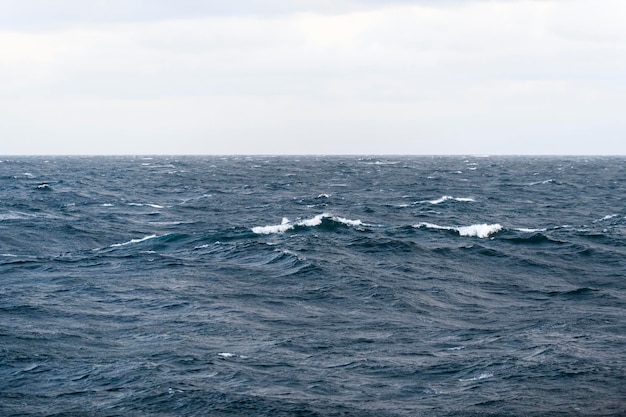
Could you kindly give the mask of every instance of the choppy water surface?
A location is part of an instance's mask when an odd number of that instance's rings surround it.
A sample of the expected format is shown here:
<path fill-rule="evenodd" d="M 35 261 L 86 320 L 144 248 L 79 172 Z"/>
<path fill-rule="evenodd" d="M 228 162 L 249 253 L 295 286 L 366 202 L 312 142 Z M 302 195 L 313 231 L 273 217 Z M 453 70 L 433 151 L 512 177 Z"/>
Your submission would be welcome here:
<path fill-rule="evenodd" d="M 309 416 L 532 415 L 620 415 L 626 413 L 626 158 L 359 157 L 4 157 L 0 165 L 0 415 Z"/>

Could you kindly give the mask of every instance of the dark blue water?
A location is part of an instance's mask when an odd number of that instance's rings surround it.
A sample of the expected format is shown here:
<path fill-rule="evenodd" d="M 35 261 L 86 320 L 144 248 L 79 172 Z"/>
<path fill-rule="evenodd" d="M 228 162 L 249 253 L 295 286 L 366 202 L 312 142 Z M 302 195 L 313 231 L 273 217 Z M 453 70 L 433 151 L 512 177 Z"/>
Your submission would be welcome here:
<path fill-rule="evenodd" d="M 385 158 L 329 157 L 4 157 L 0 163 L 0 416 L 241 416 L 626 415 L 626 158 L 389 157 Z"/>

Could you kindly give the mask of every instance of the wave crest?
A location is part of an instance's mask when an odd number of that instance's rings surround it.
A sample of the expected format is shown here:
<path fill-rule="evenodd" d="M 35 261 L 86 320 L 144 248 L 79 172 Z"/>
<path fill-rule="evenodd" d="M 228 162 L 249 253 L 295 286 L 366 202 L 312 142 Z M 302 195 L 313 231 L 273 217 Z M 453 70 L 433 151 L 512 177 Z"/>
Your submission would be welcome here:
<path fill-rule="evenodd" d="M 332 222 L 354 227 L 366 225 L 360 220 L 354 220 L 332 215 L 328 213 L 323 213 L 312 217 L 314 218 L 299 220 L 293 223 L 287 218 L 283 218 L 281 224 L 277 225 L 270 225 L 253 227 L 252 231 L 257 234 L 279 234 L 300 227 L 314 227 L 322 225 L 325 220 L 329 220 Z"/>
<path fill-rule="evenodd" d="M 430 223 L 423 222 L 413 226 L 417 228 L 426 228 L 431 229 L 455 231 L 461 236 L 473 237 L 486 238 L 502 230 L 503 228 L 500 224 L 496 223 L 497 224 L 475 224 L 467 226 L 442 226 Z"/>

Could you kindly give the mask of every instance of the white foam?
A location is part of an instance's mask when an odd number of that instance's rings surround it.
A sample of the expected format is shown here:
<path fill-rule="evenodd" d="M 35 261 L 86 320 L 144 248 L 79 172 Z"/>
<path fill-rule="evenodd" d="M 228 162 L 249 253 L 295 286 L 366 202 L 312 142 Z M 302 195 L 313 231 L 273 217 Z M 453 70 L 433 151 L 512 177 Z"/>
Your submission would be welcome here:
<path fill-rule="evenodd" d="M 7 213 L 0 213 L 0 221 L 9 220 L 14 220 L 23 219 L 27 217 L 14 212 L 11 212 Z"/>
<path fill-rule="evenodd" d="M 459 379 L 460 382 L 469 382 L 481 380 L 493 377 L 493 373 L 485 372 L 478 375 L 478 376 L 466 379 Z"/>
<path fill-rule="evenodd" d="M 424 227 L 431 229 L 446 230 L 455 230 L 457 229 L 453 227 L 441 226 L 436 224 L 424 222 L 422 222 L 418 224 L 413 227 L 419 228 Z"/>
<path fill-rule="evenodd" d="M 486 238 L 493 234 L 498 232 L 502 230 L 502 226 L 499 224 L 474 224 L 476 225 L 465 226 L 456 228 L 461 236 L 475 236 L 481 238 Z"/>
<path fill-rule="evenodd" d="M 142 238 L 137 239 L 133 239 L 129 241 L 123 243 L 119 243 L 110 245 L 110 247 L 117 247 L 124 246 L 132 244 L 137 243 L 151 239 L 158 237 L 158 236 L 153 234 L 153 235 L 146 236 Z"/>
<path fill-rule="evenodd" d="M 113 207 L 114 205 L 109 203 L 105 203 L 100 206 L 104 207 Z"/>
<path fill-rule="evenodd" d="M 502 226 L 499 224 L 476 224 L 468 226 L 453 227 L 449 226 L 442 226 L 435 224 L 423 222 L 413 226 L 417 228 L 425 227 L 430 229 L 447 230 L 456 231 L 462 236 L 485 238 L 489 237 L 489 236 L 502 230 Z"/>
<path fill-rule="evenodd" d="M 533 182 L 527 185 L 532 186 L 542 184 L 554 183 L 555 181 L 552 179 L 548 179 L 548 180 Z"/>
<path fill-rule="evenodd" d="M 313 218 L 301 220 L 293 223 L 287 218 L 283 218 L 280 225 L 271 225 L 252 227 L 252 232 L 259 234 L 272 234 L 283 233 L 296 227 L 296 226 L 313 227 L 321 225 L 325 218 L 350 226 L 361 226 L 366 225 L 360 220 L 355 220 L 347 219 L 342 217 L 334 216 L 328 213 L 323 213 L 313 217 Z"/>
<path fill-rule="evenodd" d="M 439 204 L 444 202 L 450 200 L 461 202 L 474 202 L 476 201 L 472 198 L 456 197 L 445 195 L 438 199 L 427 201 L 431 204 Z"/>
<path fill-rule="evenodd" d="M 225 358 L 229 358 L 237 356 L 236 355 L 232 353 L 226 352 L 221 352 L 223 353 L 218 353 L 218 356 Z"/>
<path fill-rule="evenodd" d="M 519 231 L 525 233 L 532 233 L 543 232 L 547 230 L 548 229 L 543 228 L 539 229 L 535 228 L 517 228 L 514 230 Z"/>
<path fill-rule="evenodd" d="M 303 220 L 297 223 L 298 225 L 312 227 L 317 226 L 321 224 L 324 218 L 326 218 L 330 217 L 328 214 L 324 213 L 323 214 L 317 215 L 314 217 L 310 219 Z"/>
<path fill-rule="evenodd" d="M 603 217 L 600 219 L 594 221 L 594 223 L 600 222 L 602 221 L 609 220 L 611 219 L 620 216 L 617 214 L 613 214 L 611 215 L 607 215 Z"/>
<path fill-rule="evenodd" d="M 330 198 L 330 195 L 325 193 L 321 193 L 323 194 L 319 194 L 316 198 Z"/>
<path fill-rule="evenodd" d="M 353 220 L 340 217 L 333 217 L 333 220 L 337 221 L 344 224 L 351 226 L 359 226 L 363 225 L 362 221 L 358 219 L 357 220 Z"/>
<path fill-rule="evenodd" d="M 127 205 L 132 206 L 139 206 L 137 207 L 147 206 L 155 208 L 164 208 L 163 206 L 151 203 L 127 203 Z"/>

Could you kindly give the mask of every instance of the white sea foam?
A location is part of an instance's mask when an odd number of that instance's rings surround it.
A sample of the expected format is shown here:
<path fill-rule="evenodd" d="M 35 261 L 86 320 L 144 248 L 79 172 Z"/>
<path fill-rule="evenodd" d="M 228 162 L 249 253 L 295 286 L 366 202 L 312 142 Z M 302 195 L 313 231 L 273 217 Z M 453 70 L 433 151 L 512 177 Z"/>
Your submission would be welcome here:
<path fill-rule="evenodd" d="M 456 197 L 445 195 L 435 200 L 429 200 L 428 202 L 431 204 L 439 204 L 444 202 L 450 200 L 461 202 L 474 202 L 476 201 L 472 198 Z"/>
<path fill-rule="evenodd" d="M 358 220 L 352 220 L 340 217 L 333 217 L 333 220 L 337 221 L 344 224 L 351 226 L 359 226 L 363 225 L 362 221 L 357 219 Z"/>
<path fill-rule="evenodd" d="M 603 221 L 609 220 L 611 219 L 620 216 L 617 214 L 613 214 L 611 215 L 607 215 L 601 218 L 594 221 L 594 223 L 600 222 Z"/>
<path fill-rule="evenodd" d="M 460 227 L 456 228 L 461 236 L 475 236 L 481 238 L 486 238 L 493 234 L 498 232 L 502 230 L 502 226 L 499 224 L 475 224 L 473 225 Z"/>
<path fill-rule="evenodd" d="M 7 213 L 0 213 L 0 221 L 9 220 L 14 220 L 23 219 L 27 217 L 25 216 L 23 216 L 14 212 L 11 212 Z"/>
<path fill-rule="evenodd" d="M 456 228 L 454 227 L 441 226 L 436 224 L 426 222 L 422 222 L 418 224 L 413 227 L 420 228 L 425 227 L 430 229 L 447 230 L 456 230 Z"/>
<path fill-rule="evenodd" d="M 272 234 L 283 233 L 296 227 L 296 226 L 313 227 L 321 225 L 325 218 L 350 226 L 361 226 L 366 225 L 360 220 L 353 220 L 331 215 L 328 213 L 322 213 L 311 218 L 292 222 L 288 218 L 283 218 L 280 225 L 257 226 L 252 228 L 252 232 L 259 234 Z"/>
<path fill-rule="evenodd" d="M 413 226 L 419 228 L 424 227 L 432 229 L 446 230 L 450 230 L 458 232 L 462 236 L 485 238 L 489 237 L 489 236 L 502 230 L 502 226 L 499 224 L 476 224 L 468 226 L 450 227 L 452 226 L 442 226 L 435 224 L 423 222 Z"/>
<path fill-rule="evenodd" d="M 40 214 L 41 215 L 36 215 L 28 213 L 21 212 L 15 211 L 10 211 L 6 213 L 0 213 L 0 221 L 9 220 L 17 220 L 33 218 L 41 217 L 48 218 L 52 217 L 52 216 Z"/>
<path fill-rule="evenodd" d="M 132 206 L 139 206 L 137 207 L 148 206 L 154 208 L 164 208 L 163 206 L 151 203 L 134 203 L 130 202 L 132 203 L 127 203 L 127 205 Z"/>
<path fill-rule="evenodd" d="M 475 377 L 464 379 L 459 379 L 460 382 L 469 382 L 476 381 L 493 377 L 493 373 L 488 372 L 484 372 Z"/>
<path fill-rule="evenodd" d="M 317 226 L 321 224 L 324 218 L 326 218 L 330 217 L 328 214 L 324 213 L 323 214 L 317 215 L 314 217 L 310 219 L 306 219 L 301 221 L 297 223 L 297 225 L 304 226 L 312 227 Z"/>
<path fill-rule="evenodd" d="M 232 353 L 226 352 L 221 352 L 223 353 L 218 353 L 218 356 L 225 358 L 229 358 L 237 356 L 236 355 Z"/>
<path fill-rule="evenodd" d="M 532 186 L 542 184 L 554 183 L 555 181 L 552 179 L 548 179 L 548 180 L 533 182 L 527 185 Z"/>
<path fill-rule="evenodd" d="M 112 247 L 117 247 L 124 246 L 132 244 L 137 243 L 151 239 L 158 237 L 158 236 L 154 234 L 152 235 L 146 236 L 142 238 L 137 239 L 133 239 L 129 241 L 123 243 L 119 243 L 110 245 Z"/>
<path fill-rule="evenodd" d="M 547 230 L 548 229 L 543 228 L 537 229 L 539 228 L 517 228 L 514 230 L 519 231 L 525 233 L 532 233 L 543 232 Z"/>
<path fill-rule="evenodd" d="M 316 198 L 330 198 L 330 195 L 325 193 L 321 193 L 323 194 L 319 194 Z"/>

